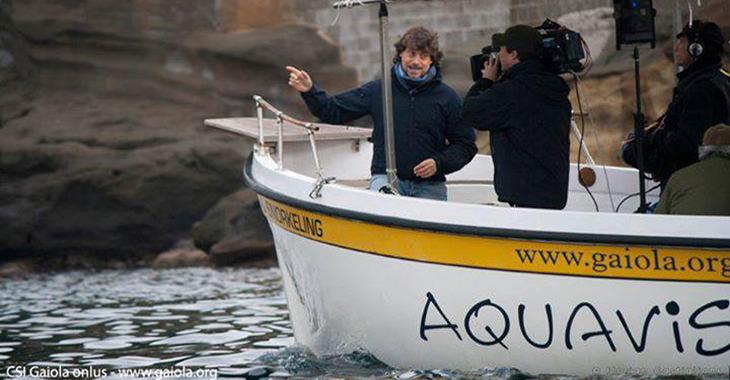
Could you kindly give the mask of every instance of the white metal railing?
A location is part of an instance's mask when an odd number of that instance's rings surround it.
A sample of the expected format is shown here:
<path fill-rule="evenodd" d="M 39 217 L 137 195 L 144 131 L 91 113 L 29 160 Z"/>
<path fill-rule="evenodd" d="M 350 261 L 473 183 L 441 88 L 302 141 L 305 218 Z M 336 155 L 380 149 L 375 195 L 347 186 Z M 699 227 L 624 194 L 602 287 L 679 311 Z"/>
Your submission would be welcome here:
<path fill-rule="evenodd" d="M 258 144 L 262 149 L 264 145 L 263 110 L 265 108 L 274 114 L 276 118 L 277 132 L 277 154 L 278 170 L 283 169 L 283 126 L 285 121 L 295 126 L 306 128 L 308 136 L 316 170 L 317 180 L 313 189 L 309 194 L 310 198 L 315 199 L 321 197 L 321 190 L 324 185 L 335 181 L 335 177 L 325 177 L 320 163 L 316 146 L 315 133 L 320 128 L 310 122 L 301 121 L 283 113 L 258 95 L 253 95 L 256 106 L 258 125 Z"/>

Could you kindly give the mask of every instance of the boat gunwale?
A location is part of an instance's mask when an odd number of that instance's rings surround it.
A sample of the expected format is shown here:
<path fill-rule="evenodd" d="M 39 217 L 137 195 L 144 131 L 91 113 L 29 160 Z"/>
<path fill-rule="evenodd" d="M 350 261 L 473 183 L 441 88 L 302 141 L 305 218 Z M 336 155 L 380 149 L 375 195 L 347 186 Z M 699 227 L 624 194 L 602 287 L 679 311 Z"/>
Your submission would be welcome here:
<path fill-rule="evenodd" d="M 390 216 L 385 216 L 333 207 L 299 199 L 274 190 L 253 179 L 252 168 L 254 157 L 254 152 L 250 152 L 243 170 L 245 184 L 256 193 L 293 207 L 329 216 L 374 223 L 379 225 L 462 235 L 518 239 L 585 244 L 604 244 L 615 245 L 620 244 L 649 246 L 654 247 L 723 249 L 730 248 L 730 239 L 714 238 L 697 238 L 639 235 L 612 235 L 526 230 L 519 229 L 460 225 L 427 221 L 420 221 Z"/>

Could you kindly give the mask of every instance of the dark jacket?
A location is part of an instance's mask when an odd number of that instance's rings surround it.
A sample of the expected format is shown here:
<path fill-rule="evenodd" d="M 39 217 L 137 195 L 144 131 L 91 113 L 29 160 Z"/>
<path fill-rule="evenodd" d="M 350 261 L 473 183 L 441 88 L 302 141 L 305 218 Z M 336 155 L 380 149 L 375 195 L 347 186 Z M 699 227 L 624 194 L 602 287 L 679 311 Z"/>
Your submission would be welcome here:
<path fill-rule="evenodd" d="M 699 60 L 677 75 L 679 82 L 673 93 L 673 97 L 663 117 L 660 127 L 648 133 L 643 146 L 645 170 L 659 180 L 663 189 L 673 173 L 698 161 L 698 148 L 701 144 L 703 135 L 708 128 L 718 123 L 730 123 L 730 77 L 722 71 L 720 58 L 711 58 Z M 628 164 L 637 167 L 633 146 L 627 146 L 624 150 L 623 158 Z"/>
<path fill-rule="evenodd" d="M 538 60 L 528 60 L 517 64 L 507 71 L 496 83 L 485 79 L 479 81 L 468 91 L 463 108 L 464 123 L 476 129 L 490 131 L 490 141 L 495 173 L 494 178 L 496 192 L 500 201 L 526 207 L 562 209 L 567 202 L 570 144 L 569 140 L 571 108 L 568 98 L 569 88 L 562 78 L 546 71 Z"/>
<path fill-rule="evenodd" d="M 416 181 L 445 181 L 445 175 L 458 170 L 471 161 L 477 151 L 474 131 L 461 123 L 461 101 L 458 95 L 448 86 L 442 82 L 440 72 L 430 81 L 410 91 L 399 82 L 392 71 L 392 86 L 397 175 L 401 179 Z M 371 166 L 371 174 L 386 174 L 384 131 L 384 121 L 382 105 L 382 85 L 380 80 L 369 82 L 358 88 L 330 97 L 321 89 L 315 86 L 308 92 L 301 94 L 311 113 L 325 123 L 344 124 L 366 115 L 371 115 L 374 125 L 373 135 L 374 151 Z M 437 174 L 427 179 L 419 178 L 413 174 L 413 168 L 424 160 L 432 157 L 437 163 Z"/>

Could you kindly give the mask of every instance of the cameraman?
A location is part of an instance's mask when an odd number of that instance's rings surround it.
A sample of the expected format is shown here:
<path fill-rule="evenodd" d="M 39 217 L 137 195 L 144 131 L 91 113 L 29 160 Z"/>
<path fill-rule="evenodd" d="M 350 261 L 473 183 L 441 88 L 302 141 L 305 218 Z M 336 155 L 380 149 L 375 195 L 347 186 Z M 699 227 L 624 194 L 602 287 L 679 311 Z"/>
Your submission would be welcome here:
<path fill-rule="evenodd" d="M 555 209 L 562 209 L 566 205 L 568 189 L 570 144 L 569 139 L 571 108 L 568 98 L 569 88 L 563 79 L 547 70 L 540 61 L 543 48 L 542 38 L 536 29 L 525 25 L 516 25 L 492 37 L 492 44 L 495 49 L 499 48 L 498 61 L 490 57 L 484 64 L 483 77 L 474 84 L 467 94 L 464 102 L 463 115 L 464 122 L 473 128 L 490 131 L 490 144 L 494 167 L 494 182 L 499 201 L 506 202 L 513 206 Z M 498 78 L 499 64 L 505 72 Z"/>
<path fill-rule="evenodd" d="M 694 20 L 691 25 L 687 24 L 678 35 L 674 48 L 676 63 L 684 68 L 677 76 L 679 80 L 674 90 L 672 101 L 663 115 L 647 129 L 646 138 L 643 145 L 644 169 L 660 182 L 662 190 L 674 172 L 699 161 L 698 148 L 702 141 L 702 136 L 709 127 L 721 123 L 730 123 L 730 73 L 722 68 L 721 56 L 725 39 L 719 26 L 715 23 Z M 635 149 L 636 141 L 631 132 L 621 147 L 622 159 L 631 166 L 637 167 Z M 703 48 L 697 50 L 698 45 Z"/>

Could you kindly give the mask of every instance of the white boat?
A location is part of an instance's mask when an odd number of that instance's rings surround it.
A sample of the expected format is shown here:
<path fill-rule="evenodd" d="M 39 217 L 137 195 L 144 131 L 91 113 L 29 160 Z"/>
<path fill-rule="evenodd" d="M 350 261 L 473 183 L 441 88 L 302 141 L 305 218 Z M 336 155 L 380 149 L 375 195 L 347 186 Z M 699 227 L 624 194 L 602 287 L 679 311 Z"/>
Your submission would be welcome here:
<path fill-rule="evenodd" d="M 636 170 L 614 167 L 597 168 L 597 181 L 590 189 L 598 207 L 576 179 L 577 167 L 572 165 L 568 205 L 563 211 L 506 207 L 499 204 L 492 184 L 493 170 L 491 156 L 479 155 L 462 170 L 447 177 L 448 203 L 366 191 L 372 148 L 369 129 L 309 124 L 295 121 L 277 112 L 277 120 L 248 118 L 206 120 L 207 125 L 257 139 L 244 171 L 246 184 L 256 192 L 273 234 L 296 340 L 319 356 L 365 350 L 393 368 L 448 369 L 468 370 L 505 365 L 535 374 L 612 375 L 728 374 L 730 349 L 730 217 L 645 215 L 632 213 L 639 201 L 630 197 L 617 213 L 618 202 L 636 191 L 638 184 Z M 267 103 L 257 97 L 259 115 Z M 657 201 L 656 191 L 647 194 L 650 201 Z M 308 129 L 286 125 L 288 121 Z"/>

